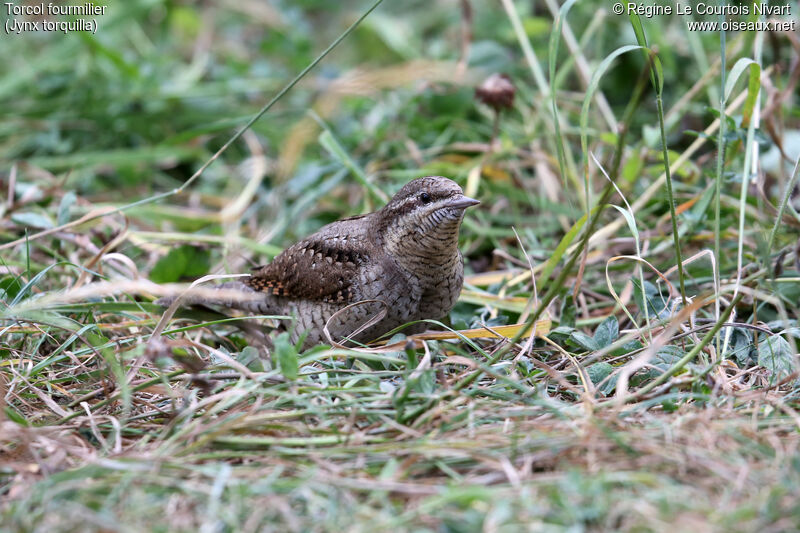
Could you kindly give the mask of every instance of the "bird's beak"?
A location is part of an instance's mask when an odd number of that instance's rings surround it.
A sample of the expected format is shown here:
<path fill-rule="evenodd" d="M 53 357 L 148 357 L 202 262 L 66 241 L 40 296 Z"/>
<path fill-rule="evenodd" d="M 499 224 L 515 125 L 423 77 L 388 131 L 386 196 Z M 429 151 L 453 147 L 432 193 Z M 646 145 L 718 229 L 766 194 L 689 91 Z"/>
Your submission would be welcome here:
<path fill-rule="evenodd" d="M 480 204 L 480 201 L 463 195 L 459 195 L 447 200 L 443 207 L 465 209 L 471 206 Z"/>

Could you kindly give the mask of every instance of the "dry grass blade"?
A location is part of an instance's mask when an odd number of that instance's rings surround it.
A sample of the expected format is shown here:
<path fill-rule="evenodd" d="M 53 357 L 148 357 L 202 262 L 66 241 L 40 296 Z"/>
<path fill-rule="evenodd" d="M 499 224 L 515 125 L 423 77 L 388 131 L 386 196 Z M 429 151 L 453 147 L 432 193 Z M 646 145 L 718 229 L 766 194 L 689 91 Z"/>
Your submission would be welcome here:
<path fill-rule="evenodd" d="M 800 73 L 800 41 L 794 31 L 694 31 L 691 23 L 754 23 L 751 16 L 620 15 L 590 2 L 428 2 L 419 10 L 374 0 L 359 8 L 343 2 L 224 2 L 110 2 L 97 20 L 97 35 L 28 30 L 5 38 L 0 93 L 8 103 L 0 124 L 0 223 L 0 525 L 2 531 L 604 531 L 785 531 L 798 529 L 800 489 L 800 265 L 797 230 L 800 122 L 793 104 Z M 415 177 L 445 175 L 481 202 L 465 214 L 456 243 L 464 261 L 464 287 L 450 313 L 398 327 L 380 339 L 362 339 L 387 313 L 386 305 L 369 300 L 331 317 L 319 342 L 293 329 L 293 316 L 250 315 L 229 307 L 266 308 L 262 294 L 206 283 L 262 265 L 331 222 L 374 210 Z M 796 6 L 773 5 L 770 25 L 794 22 Z M 502 115 L 487 103 L 487 77 L 501 89 Z M 44 24 L 50 17 L 9 15 L 8 24 Z M 348 332 L 336 326 L 348 311 L 364 318 Z M 379 247 L 387 233 L 369 232 Z M 411 290 L 431 293 L 423 279 Z M 672 192 L 663 195 L 666 166 Z"/>

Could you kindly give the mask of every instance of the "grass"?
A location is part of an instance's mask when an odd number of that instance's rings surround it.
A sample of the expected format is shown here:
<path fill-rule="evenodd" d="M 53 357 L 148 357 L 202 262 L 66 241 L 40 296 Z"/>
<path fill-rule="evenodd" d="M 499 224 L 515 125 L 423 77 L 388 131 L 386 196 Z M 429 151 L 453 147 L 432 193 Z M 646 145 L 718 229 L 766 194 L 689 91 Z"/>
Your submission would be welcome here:
<path fill-rule="evenodd" d="M 0 455 L 0 531 L 259 531 L 263 530 L 542 531 L 787 531 L 800 527 L 798 314 L 800 310 L 798 168 L 797 45 L 790 33 L 687 33 L 685 16 L 630 19 L 585 3 L 446 3 L 381 4 L 325 2 L 185 5 L 160 1 L 115 3 L 99 21 L 98 34 L 7 35 L 0 93 L 6 112 L 0 126 Z M 243 273 L 329 221 L 375 209 L 407 180 L 426 174 L 449 175 L 483 202 L 468 213 L 461 233 L 467 273 L 463 296 L 440 332 L 358 349 L 319 346 L 303 351 L 267 327 L 272 317 L 231 317 L 211 309 L 185 309 L 170 317 L 152 299 L 204 276 Z M 473 98 L 474 87 L 491 72 L 507 72 L 517 89 L 514 107 L 498 116 Z M 254 340 L 263 331 L 274 337 L 271 350 Z"/>

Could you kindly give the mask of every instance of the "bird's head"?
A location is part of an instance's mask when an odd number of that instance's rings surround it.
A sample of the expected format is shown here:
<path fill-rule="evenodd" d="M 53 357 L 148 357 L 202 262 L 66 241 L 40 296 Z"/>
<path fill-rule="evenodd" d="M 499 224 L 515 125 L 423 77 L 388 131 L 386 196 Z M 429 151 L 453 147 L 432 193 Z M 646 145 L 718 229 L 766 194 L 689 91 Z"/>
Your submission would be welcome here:
<path fill-rule="evenodd" d="M 424 233 L 438 229 L 454 229 L 456 233 L 466 208 L 479 204 L 479 201 L 465 196 L 460 186 L 450 179 L 439 176 L 430 176 L 416 179 L 406 184 L 381 211 L 382 215 L 388 226 L 401 227 L 405 229 L 405 233 Z"/>
<path fill-rule="evenodd" d="M 464 195 L 458 184 L 448 178 L 437 176 L 417 178 L 405 185 L 379 213 L 378 230 L 389 249 L 401 256 L 409 254 L 415 257 L 425 257 L 434 262 L 448 262 L 449 258 L 457 254 L 459 228 L 466 208 L 481 203 Z"/>

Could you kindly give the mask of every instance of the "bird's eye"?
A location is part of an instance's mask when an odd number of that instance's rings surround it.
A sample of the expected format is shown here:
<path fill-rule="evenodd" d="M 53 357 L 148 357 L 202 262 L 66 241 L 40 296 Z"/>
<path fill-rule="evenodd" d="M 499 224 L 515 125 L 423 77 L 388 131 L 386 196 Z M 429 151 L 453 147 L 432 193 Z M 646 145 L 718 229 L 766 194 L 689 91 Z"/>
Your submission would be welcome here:
<path fill-rule="evenodd" d="M 422 203 L 426 204 L 430 202 L 431 201 L 431 197 L 429 193 L 425 192 L 424 192 L 420 194 L 419 198 Z"/>

